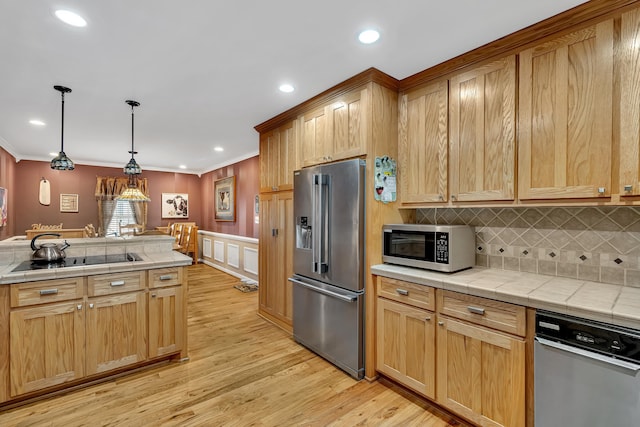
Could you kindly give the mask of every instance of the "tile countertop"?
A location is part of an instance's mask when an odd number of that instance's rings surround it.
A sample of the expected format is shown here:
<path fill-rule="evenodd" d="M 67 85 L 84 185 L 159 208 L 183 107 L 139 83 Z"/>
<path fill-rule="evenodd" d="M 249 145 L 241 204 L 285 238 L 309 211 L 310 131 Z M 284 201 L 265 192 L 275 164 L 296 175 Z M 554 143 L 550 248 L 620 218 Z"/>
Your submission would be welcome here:
<path fill-rule="evenodd" d="M 132 253 L 137 254 L 142 260 L 136 261 L 80 266 L 70 266 L 62 268 L 43 269 L 13 272 L 12 270 L 29 257 L 32 251 L 29 247 L 10 243 L 0 244 L 0 261 L 5 261 L 0 263 L 0 284 L 9 284 L 101 274 L 151 269 L 192 265 L 192 258 L 181 253 L 171 250 L 173 238 L 168 236 L 164 237 L 152 238 L 113 239 L 96 238 L 90 239 L 67 239 L 73 245 L 73 250 L 66 250 L 68 257 L 75 256 L 83 256 Z M 50 240 L 57 243 L 62 241 L 55 239 Z M 8 256 L 12 256 L 10 260 L 4 259 Z"/>
<path fill-rule="evenodd" d="M 614 324 L 640 330 L 640 288 L 607 284 L 559 277 L 478 267 L 455 273 L 443 273 L 388 264 L 379 264 L 371 267 L 371 273 L 376 275 L 492 299 Z"/>

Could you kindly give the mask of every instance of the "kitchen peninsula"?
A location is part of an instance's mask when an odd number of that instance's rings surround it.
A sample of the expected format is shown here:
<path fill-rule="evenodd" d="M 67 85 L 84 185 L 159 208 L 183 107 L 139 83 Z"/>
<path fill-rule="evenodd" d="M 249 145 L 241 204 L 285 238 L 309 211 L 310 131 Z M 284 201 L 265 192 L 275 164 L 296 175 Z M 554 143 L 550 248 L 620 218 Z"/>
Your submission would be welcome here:
<path fill-rule="evenodd" d="M 17 240 L 0 242 L 0 397 L 0 405 L 37 396 L 106 377 L 168 359 L 182 360 L 187 358 L 187 266 L 193 262 L 191 258 L 172 250 L 173 238 L 169 236 L 139 236 L 128 238 L 89 238 L 69 239 L 65 263 L 37 265 L 30 269 L 31 242 Z"/>

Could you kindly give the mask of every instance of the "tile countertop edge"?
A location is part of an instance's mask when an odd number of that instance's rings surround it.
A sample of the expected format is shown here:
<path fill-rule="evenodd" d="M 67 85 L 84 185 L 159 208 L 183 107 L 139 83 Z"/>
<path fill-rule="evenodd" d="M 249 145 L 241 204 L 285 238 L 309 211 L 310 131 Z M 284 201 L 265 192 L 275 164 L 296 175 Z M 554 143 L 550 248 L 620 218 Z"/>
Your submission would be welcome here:
<path fill-rule="evenodd" d="M 581 317 L 602 322 L 606 318 L 608 323 L 640 330 L 640 302 L 636 310 L 629 310 L 629 306 L 625 305 L 626 310 L 618 310 L 616 303 L 609 307 L 595 307 L 573 306 L 569 301 L 575 297 L 580 297 L 582 288 L 589 288 L 592 293 L 594 288 L 585 284 L 593 285 L 593 282 L 539 275 L 531 273 L 524 273 L 480 267 L 475 267 L 455 273 L 444 273 L 388 264 L 371 265 L 371 274 L 457 292 L 487 298 L 487 292 L 481 287 L 475 287 L 474 282 L 482 283 L 488 280 L 494 280 L 502 283 L 496 286 L 491 298 L 499 301 L 567 314 L 577 314 Z M 555 282 L 570 283 L 578 288 L 569 298 L 552 293 L 541 295 L 540 290 L 543 286 L 552 287 Z M 520 293 L 511 286 L 508 292 L 501 292 L 500 286 L 510 284 L 516 281 L 536 282 Z M 611 285 L 597 283 L 603 288 L 603 292 L 611 291 Z M 537 290 L 534 296 L 528 295 Z M 624 287 L 619 287 L 621 292 Z"/>
<path fill-rule="evenodd" d="M 40 270 L 15 272 L 10 271 L 20 263 L 13 264 L 0 269 L 0 285 L 8 284 L 21 283 L 44 280 L 48 280 L 71 277 L 87 276 L 95 274 L 106 274 L 114 272 L 146 270 L 171 267 L 187 266 L 192 264 L 192 258 L 177 252 L 170 252 L 168 253 L 157 253 L 145 254 L 141 256 L 142 260 L 135 262 L 129 262 L 102 264 L 61 269 Z M 42 273 L 46 271 L 51 273 Z"/>

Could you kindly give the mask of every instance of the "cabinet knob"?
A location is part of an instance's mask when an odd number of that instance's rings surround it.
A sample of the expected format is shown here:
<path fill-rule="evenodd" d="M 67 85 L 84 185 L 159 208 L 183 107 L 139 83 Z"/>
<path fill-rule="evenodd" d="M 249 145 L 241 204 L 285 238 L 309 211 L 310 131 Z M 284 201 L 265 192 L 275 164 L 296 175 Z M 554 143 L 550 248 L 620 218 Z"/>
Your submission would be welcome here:
<path fill-rule="evenodd" d="M 152 299 L 153 298 L 156 298 L 157 295 L 154 293 L 155 294 L 151 294 Z"/>
<path fill-rule="evenodd" d="M 444 326 L 444 322 L 442 321 L 438 321 L 438 325 L 440 326 Z"/>
<path fill-rule="evenodd" d="M 437 197 L 439 197 L 439 200 L 444 200 L 444 198 L 442 194 L 441 194 Z"/>
<path fill-rule="evenodd" d="M 633 186 L 631 185 L 624 185 L 624 187 L 623 187 L 625 192 L 631 192 L 633 188 Z"/>
<path fill-rule="evenodd" d="M 92 303 L 90 303 L 89 306 L 90 309 L 93 309 L 94 308 L 94 304 Z"/>
<path fill-rule="evenodd" d="M 82 304 L 78 304 L 77 306 L 77 310 L 81 310 L 82 308 Z"/>
<path fill-rule="evenodd" d="M 452 194 L 451 197 L 452 200 L 456 200 L 456 195 L 454 194 Z"/>
<path fill-rule="evenodd" d="M 427 317 L 426 316 L 425 321 L 431 321 L 431 317 Z"/>
<path fill-rule="evenodd" d="M 599 187 L 598 190 L 598 194 L 602 195 L 605 194 L 606 190 L 606 188 L 604 187 Z"/>

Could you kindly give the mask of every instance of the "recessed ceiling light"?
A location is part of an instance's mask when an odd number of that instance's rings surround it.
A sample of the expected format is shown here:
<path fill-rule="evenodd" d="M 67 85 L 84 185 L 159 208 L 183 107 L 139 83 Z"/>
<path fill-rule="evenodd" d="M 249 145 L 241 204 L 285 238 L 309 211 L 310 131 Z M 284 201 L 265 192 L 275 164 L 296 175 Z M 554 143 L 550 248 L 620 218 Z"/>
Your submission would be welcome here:
<path fill-rule="evenodd" d="M 55 13 L 56 17 L 69 25 L 76 27 L 85 27 L 87 24 L 86 20 L 79 15 L 73 12 L 66 10 L 56 10 Z"/>
<path fill-rule="evenodd" d="M 35 119 L 33 119 L 28 122 L 31 124 L 37 126 L 43 126 L 46 124 L 43 121 Z"/>
<path fill-rule="evenodd" d="M 52 156 L 56 156 L 59 154 L 56 152 L 50 152 L 49 155 Z"/>
<path fill-rule="evenodd" d="M 179 165 L 179 168 L 182 169 L 186 169 L 187 168 L 186 165 Z"/>
<path fill-rule="evenodd" d="M 375 42 L 379 39 L 380 35 L 378 31 L 374 30 L 365 30 L 360 33 L 358 37 L 359 41 L 364 44 L 370 44 Z"/>
<path fill-rule="evenodd" d="M 214 151 L 219 152 L 225 151 L 224 150 L 223 148 L 218 146 L 219 147 L 214 147 Z"/>
<path fill-rule="evenodd" d="M 294 87 L 292 85 L 288 84 L 283 84 L 279 86 L 279 90 L 282 92 L 286 93 L 290 93 L 294 91 Z"/>

